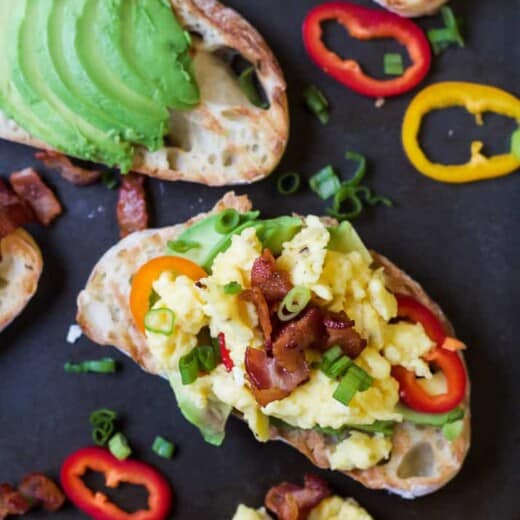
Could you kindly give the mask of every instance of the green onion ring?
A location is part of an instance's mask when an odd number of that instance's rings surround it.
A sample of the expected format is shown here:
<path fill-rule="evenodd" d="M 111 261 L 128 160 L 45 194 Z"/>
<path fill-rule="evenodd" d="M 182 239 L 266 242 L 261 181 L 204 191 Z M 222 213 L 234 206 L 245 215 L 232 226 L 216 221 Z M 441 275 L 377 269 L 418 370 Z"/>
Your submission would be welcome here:
<path fill-rule="evenodd" d="M 167 241 L 167 247 L 170 252 L 177 253 L 184 253 L 193 249 L 202 247 L 199 242 L 179 239 L 175 241 Z"/>
<path fill-rule="evenodd" d="M 308 288 L 301 286 L 296 286 L 289 291 L 280 304 L 277 315 L 281 321 L 288 321 L 296 317 L 308 304 L 311 298 L 311 293 Z"/>
<path fill-rule="evenodd" d="M 217 233 L 222 234 L 229 234 L 239 225 L 240 221 L 240 215 L 235 209 L 229 208 L 222 211 L 218 216 L 215 223 L 215 229 Z"/>
<path fill-rule="evenodd" d="M 357 152 L 353 151 L 347 151 L 344 157 L 348 160 L 351 160 L 357 162 L 358 166 L 353 176 L 346 184 L 350 186 L 358 186 L 365 175 L 367 162 L 365 157 L 361 154 Z"/>
<path fill-rule="evenodd" d="M 300 175 L 295 172 L 288 172 L 279 176 L 276 183 L 278 192 L 283 195 L 290 195 L 295 193 L 299 189 L 301 182 Z"/>

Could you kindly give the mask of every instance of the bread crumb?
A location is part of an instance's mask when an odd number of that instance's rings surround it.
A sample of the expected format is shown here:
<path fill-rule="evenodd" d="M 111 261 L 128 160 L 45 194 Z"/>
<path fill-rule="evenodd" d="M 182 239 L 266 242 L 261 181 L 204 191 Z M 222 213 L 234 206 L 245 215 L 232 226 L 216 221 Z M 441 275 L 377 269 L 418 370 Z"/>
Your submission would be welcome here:
<path fill-rule="evenodd" d="M 67 335 L 66 340 L 68 343 L 73 344 L 82 336 L 82 331 L 79 325 L 75 324 L 71 324 L 69 328 Z"/>

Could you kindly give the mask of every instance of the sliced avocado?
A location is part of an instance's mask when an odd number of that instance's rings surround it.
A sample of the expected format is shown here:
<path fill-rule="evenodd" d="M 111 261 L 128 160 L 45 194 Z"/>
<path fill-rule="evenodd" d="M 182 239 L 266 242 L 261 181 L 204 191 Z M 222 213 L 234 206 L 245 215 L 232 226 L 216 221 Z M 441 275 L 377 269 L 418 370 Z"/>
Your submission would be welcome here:
<path fill-rule="evenodd" d="M 199 91 L 194 78 L 191 60 L 189 55 L 190 41 L 172 10 L 171 3 L 158 0 L 147 2 L 131 2 L 118 0 L 120 16 L 115 18 L 106 33 L 113 41 L 118 42 L 114 48 L 118 55 L 115 60 L 125 61 L 128 72 L 128 83 L 138 90 L 144 83 L 147 87 L 145 94 L 171 108 L 181 109 L 195 106 L 200 100 Z M 109 6 L 110 2 L 104 2 L 103 5 Z M 135 80 L 136 75 L 141 80 Z"/>
<path fill-rule="evenodd" d="M 71 31 L 74 39 L 72 47 L 66 50 L 70 66 L 76 67 L 75 71 L 75 80 L 80 91 L 82 99 L 88 99 L 95 103 L 102 109 L 110 113 L 119 121 L 121 125 L 131 130 L 125 139 L 142 144 L 151 150 L 158 150 L 162 145 L 169 114 L 166 107 L 131 90 L 118 75 L 119 71 L 112 69 L 104 56 L 110 50 L 104 47 L 101 32 L 106 30 L 106 25 L 111 22 L 101 18 L 101 2 L 106 0 L 86 0 L 83 4 L 83 9 L 75 23 L 75 30 Z"/>
<path fill-rule="evenodd" d="M 354 228 L 349 221 L 344 221 L 337 226 L 328 228 L 330 239 L 327 248 L 330 250 L 337 251 L 343 253 L 349 253 L 353 251 L 358 251 L 366 262 L 371 263 L 372 261 L 372 257 Z"/>
<path fill-rule="evenodd" d="M 216 446 L 220 446 L 224 439 L 226 422 L 232 410 L 232 407 L 218 400 L 209 401 L 208 407 L 204 409 L 200 409 L 193 405 L 184 389 L 179 374 L 171 374 L 169 379 L 172 388 L 176 397 L 177 403 L 183 415 L 188 421 L 199 429 L 205 441 Z"/>
<path fill-rule="evenodd" d="M 440 427 L 458 421 L 464 417 L 464 411 L 462 408 L 458 407 L 446 413 L 433 414 L 417 412 L 401 404 L 396 407 L 396 412 L 402 414 L 404 420 L 406 420 L 415 424 L 426 425 Z"/>
<path fill-rule="evenodd" d="M 257 231 L 257 235 L 263 246 L 268 248 L 276 255 L 280 253 L 282 243 L 290 239 L 298 232 L 302 225 L 301 220 L 296 217 L 281 217 L 269 220 L 250 220 L 250 215 L 242 213 L 239 225 L 230 233 L 223 235 L 216 231 L 215 226 L 219 214 L 207 217 L 189 228 L 179 236 L 178 240 L 198 243 L 201 247 L 194 248 L 185 253 L 174 253 L 175 255 L 185 257 L 202 266 L 207 272 L 211 272 L 213 262 L 217 254 L 228 249 L 233 235 L 239 234 L 248 227 L 254 227 Z"/>

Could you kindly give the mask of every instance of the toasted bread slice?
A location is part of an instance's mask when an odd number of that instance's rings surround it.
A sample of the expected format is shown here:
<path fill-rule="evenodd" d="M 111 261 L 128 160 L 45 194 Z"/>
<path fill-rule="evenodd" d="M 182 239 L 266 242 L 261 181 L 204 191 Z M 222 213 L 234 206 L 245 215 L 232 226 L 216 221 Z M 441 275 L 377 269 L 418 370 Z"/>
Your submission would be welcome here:
<path fill-rule="evenodd" d="M 39 248 L 33 238 L 21 228 L 0 240 L 0 332 L 8 326 L 22 311 L 36 292 L 43 266 L 42 256 Z"/>
<path fill-rule="evenodd" d="M 168 240 L 174 240 L 185 229 L 207 215 L 202 213 L 185 223 L 157 230 L 149 230 L 132 234 L 113 247 L 103 256 L 94 269 L 85 288 L 78 297 L 78 312 L 77 319 L 85 334 L 96 343 L 115 346 L 132 358 L 145 370 L 153 374 L 162 375 L 149 350 L 144 336 L 135 326 L 128 304 L 130 288 L 130 279 L 140 265 L 155 257 L 163 254 Z M 469 385 L 468 393 L 462 405 L 465 410 L 463 433 L 455 442 L 448 442 L 438 429 L 415 425 L 405 422 L 397 426 L 393 438 L 393 448 L 390 460 L 367 470 L 344 472 L 369 488 L 386 489 L 408 499 L 433 492 L 443 486 L 460 470 L 470 443 Z M 332 438 L 317 432 L 295 429 L 280 429 L 272 427 L 271 438 L 281 440 L 295 447 L 319 467 L 328 468 L 327 448 L 334 442 Z M 433 302 L 419 285 L 382 255 L 372 253 L 376 263 L 384 268 L 389 289 L 393 291 L 412 295 L 429 308 L 445 325 L 448 331 L 453 331 L 451 326 L 437 304 Z M 231 192 L 218 202 L 212 212 L 231 206 L 242 213 L 251 209 L 251 203 L 246 196 L 237 197 Z"/>
<path fill-rule="evenodd" d="M 425 15 L 430 15 L 436 12 L 448 0 L 373 0 L 389 10 L 398 14 L 404 17 L 417 17 Z"/>
<path fill-rule="evenodd" d="M 184 111 L 172 111 L 165 145 L 160 151 L 150 152 L 144 148 L 138 148 L 132 170 L 166 180 L 182 180 L 218 186 L 253 182 L 267 176 L 277 165 L 286 147 L 289 130 L 289 120 L 285 81 L 277 60 L 260 34 L 237 12 L 224 6 L 216 0 L 171 0 L 173 8 L 184 28 L 194 35 L 193 60 L 196 78 L 201 94 L 200 104 L 195 109 Z M 237 79 L 229 64 L 220 55 L 231 50 L 239 54 L 253 65 L 269 105 L 268 109 L 259 108 L 251 104 L 239 88 Z M 46 149 L 52 149 L 21 128 L 0 111 L 0 138 Z"/>

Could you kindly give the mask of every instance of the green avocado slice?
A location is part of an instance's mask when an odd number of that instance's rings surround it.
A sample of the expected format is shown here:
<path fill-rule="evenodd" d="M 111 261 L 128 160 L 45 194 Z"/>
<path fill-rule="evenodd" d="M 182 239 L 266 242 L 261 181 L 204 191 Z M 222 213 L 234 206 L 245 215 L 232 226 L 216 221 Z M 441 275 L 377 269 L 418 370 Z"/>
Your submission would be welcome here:
<path fill-rule="evenodd" d="M 106 22 L 100 16 L 101 0 L 86 0 L 83 5 L 83 10 L 75 22 L 74 39 L 73 45 L 66 51 L 68 55 L 68 63 L 75 68 L 76 80 L 82 98 L 91 100 L 103 110 L 109 112 L 119 121 L 121 126 L 132 130 L 124 136 L 126 140 L 138 142 L 151 150 L 158 150 L 162 145 L 169 114 L 166 107 L 131 90 L 118 75 L 118 71 L 113 70 L 105 58 L 106 49 L 102 45 L 101 34 L 105 29 Z"/>
<path fill-rule="evenodd" d="M 174 14 L 170 3 L 157 0 L 150 2 L 140 2 L 120 0 L 111 2 L 103 2 L 103 16 L 110 17 L 113 21 L 101 35 L 105 40 L 111 40 L 111 52 L 107 54 L 107 61 L 124 71 L 126 83 L 134 89 L 171 108 L 182 109 L 193 107 L 200 102 L 199 90 L 194 79 L 189 51 L 190 42 Z M 109 41 L 104 44 L 109 48 Z"/>

